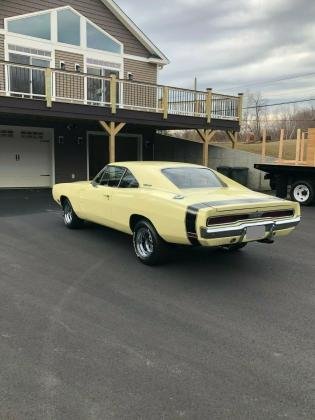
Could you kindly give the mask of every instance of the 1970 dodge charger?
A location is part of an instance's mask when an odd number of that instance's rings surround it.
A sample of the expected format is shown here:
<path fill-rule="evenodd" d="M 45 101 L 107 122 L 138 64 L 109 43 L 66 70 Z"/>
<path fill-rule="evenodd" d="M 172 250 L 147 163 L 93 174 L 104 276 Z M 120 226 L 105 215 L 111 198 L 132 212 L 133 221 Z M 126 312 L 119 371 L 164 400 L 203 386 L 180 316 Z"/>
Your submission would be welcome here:
<path fill-rule="evenodd" d="M 224 176 L 206 167 L 190 164 L 162 162 L 125 162 L 108 165 L 91 181 L 55 185 L 53 189 L 53 197 L 63 208 L 65 225 L 70 229 L 80 228 L 86 220 L 133 235 L 134 250 L 141 262 L 152 265 L 160 262 L 164 259 L 171 244 L 196 245 L 212 247 L 224 247 L 230 250 L 237 250 L 244 247 L 248 242 L 257 241 L 265 243 L 273 243 L 275 238 L 287 235 L 300 223 L 300 209 L 299 204 L 252 191 Z"/>

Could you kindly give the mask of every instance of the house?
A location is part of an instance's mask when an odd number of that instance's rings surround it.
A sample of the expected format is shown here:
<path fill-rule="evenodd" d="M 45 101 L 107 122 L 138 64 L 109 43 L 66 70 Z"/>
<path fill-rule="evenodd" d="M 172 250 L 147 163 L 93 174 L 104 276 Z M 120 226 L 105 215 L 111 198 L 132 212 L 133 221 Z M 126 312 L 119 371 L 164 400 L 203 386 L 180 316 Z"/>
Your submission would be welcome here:
<path fill-rule="evenodd" d="M 11 0 L 2 0 L 0 11 L 0 188 L 33 187 L 50 187 L 56 182 L 66 182 L 93 178 L 106 163 L 113 161 L 154 159 L 154 139 L 157 130 L 176 129 L 197 129 L 204 142 L 204 161 L 207 162 L 208 144 L 215 130 L 225 130 L 232 140 L 239 129 L 242 97 L 214 94 L 211 90 L 201 92 L 158 85 L 158 72 L 170 62 L 159 49 L 112 0 L 35 0 L 31 1 Z"/>

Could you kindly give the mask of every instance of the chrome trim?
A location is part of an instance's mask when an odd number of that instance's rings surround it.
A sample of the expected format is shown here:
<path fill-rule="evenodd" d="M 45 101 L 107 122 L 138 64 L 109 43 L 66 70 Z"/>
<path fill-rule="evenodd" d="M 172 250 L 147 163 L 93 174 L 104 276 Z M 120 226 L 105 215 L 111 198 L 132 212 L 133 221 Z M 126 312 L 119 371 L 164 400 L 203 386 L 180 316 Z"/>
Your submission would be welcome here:
<path fill-rule="evenodd" d="M 239 236 L 243 235 L 247 228 L 253 226 L 264 226 L 270 228 L 266 231 L 268 232 L 287 229 L 292 228 L 298 225 L 301 221 L 301 217 L 299 216 L 292 219 L 280 220 L 272 220 L 256 222 L 250 222 L 242 223 L 236 226 L 230 226 L 214 228 L 201 228 L 201 237 L 204 239 L 211 239 L 228 237 L 235 236 Z"/>

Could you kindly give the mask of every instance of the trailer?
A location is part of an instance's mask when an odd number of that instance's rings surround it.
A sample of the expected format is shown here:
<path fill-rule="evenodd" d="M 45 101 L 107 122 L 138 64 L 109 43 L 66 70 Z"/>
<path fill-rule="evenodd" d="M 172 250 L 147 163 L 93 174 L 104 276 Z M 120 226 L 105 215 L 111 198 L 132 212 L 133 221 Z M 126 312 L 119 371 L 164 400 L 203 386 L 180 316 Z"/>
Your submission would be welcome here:
<path fill-rule="evenodd" d="M 276 191 L 277 197 L 286 198 L 288 193 L 288 188 L 291 199 L 298 202 L 303 205 L 309 205 L 315 202 L 315 166 L 312 167 L 300 165 L 280 164 L 275 163 L 275 164 L 260 163 L 254 165 L 255 168 L 266 173 L 264 178 L 269 180 L 271 189 Z"/>
<path fill-rule="evenodd" d="M 315 202 L 315 129 L 310 128 L 307 133 L 302 133 L 301 129 L 297 130 L 296 153 L 295 160 L 287 160 L 283 159 L 284 138 L 284 130 L 281 131 L 279 146 L 279 156 L 277 161 L 271 164 L 264 162 L 266 153 L 266 133 L 264 133 L 262 147 L 262 163 L 255 164 L 254 167 L 259 170 L 265 172 L 265 179 L 269 179 L 271 189 L 276 191 L 277 197 L 286 198 L 289 192 L 291 199 L 298 202 L 303 205 L 309 205 Z M 306 134 L 307 136 L 307 144 L 306 141 Z"/>

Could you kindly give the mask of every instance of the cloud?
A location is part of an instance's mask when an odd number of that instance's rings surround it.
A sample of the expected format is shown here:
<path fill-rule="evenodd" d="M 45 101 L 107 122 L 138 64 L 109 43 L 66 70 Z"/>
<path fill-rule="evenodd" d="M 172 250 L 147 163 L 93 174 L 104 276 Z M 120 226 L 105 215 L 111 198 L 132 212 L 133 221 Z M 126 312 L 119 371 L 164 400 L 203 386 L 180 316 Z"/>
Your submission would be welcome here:
<path fill-rule="evenodd" d="M 200 90 L 211 86 L 214 90 L 235 93 L 248 89 L 261 91 L 263 95 L 272 98 L 286 98 L 309 97 L 313 92 L 315 77 L 308 76 L 302 79 L 292 79 L 286 82 L 270 83 L 262 83 L 286 76 L 315 72 L 314 46 L 315 42 L 315 2 L 308 0 L 197 0 L 162 0 L 150 3 L 144 0 L 117 0 L 119 4 L 126 12 L 172 61 L 160 74 L 160 83 L 191 87 L 195 76 L 197 76 Z"/>

